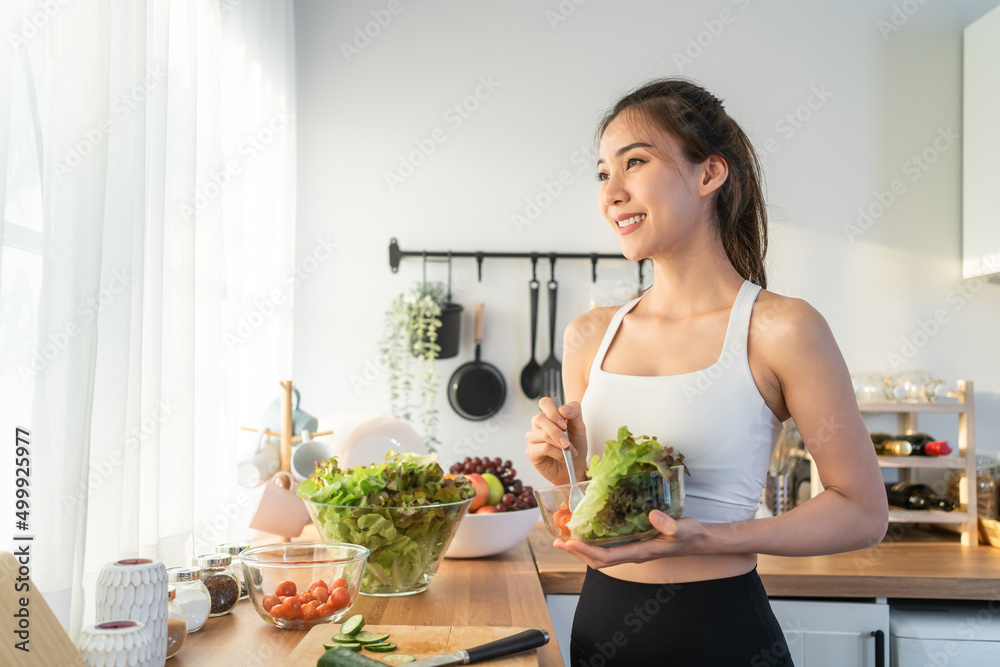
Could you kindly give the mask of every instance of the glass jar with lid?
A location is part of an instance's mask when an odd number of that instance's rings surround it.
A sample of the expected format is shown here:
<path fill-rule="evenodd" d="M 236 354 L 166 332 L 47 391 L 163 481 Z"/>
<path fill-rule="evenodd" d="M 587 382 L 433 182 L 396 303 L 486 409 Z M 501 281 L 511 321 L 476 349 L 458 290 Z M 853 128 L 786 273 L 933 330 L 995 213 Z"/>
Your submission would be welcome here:
<path fill-rule="evenodd" d="M 231 564 L 231 555 L 222 553 L 213 553 L 198 556 L 196 560 L 198 567 L 202 570 L 201 577 L 211 596 L 211 604 L 210 617 L 217 617 L 231 612 L 240 598 L 240 583 L 233 571 Z"/>
<path fill-rule="evenodd" d="M 1000 486 L 1000 461 L 986 457 L 976 457 L 976 482 L 970 482 L 969 493 L 970 500 L 974 497 L 977 502 L 977 514 L 983 518 L 998 519 L 998 486 Z M 964 470 L 950 470 L 947 479 L 947 495 L 958 502 L 960 485 L 964 476 Z"/>
<path fill-rule="evenodd" d="M 232 561 L 231 563 L 234 574 L 236 575 L 241 587 L 239 600 L 249 599 L 249 590 L 244 578 L 244 573 L 239 556 L 241 552 L 249 548 L 249 545 L 244 543 L 224 543 L 217 546 L 217 552 L 220 553 L 230 554 Z"/>
<path fill-rule="evenodd" d="M 171 584 L 168 588 L 167 638 L 166 658 L 171 658 L 180 650 L 185 640 L 188 631 L 187 626 L 186 614 L 176 599 L 177 588 Z"/>
<path fill-rule="evenodd" d="M 167 569 L 168 579 L 168 584 L 175 588 L 175 601 L 181 608 L 185 616 L 188 633 L 197 631 L 204 625 L 209 615 L 211 607 L 211 596 L 206 586 L 201 580 L 201 572 L 199 568 L 193 567 L 175 567 Z"/>

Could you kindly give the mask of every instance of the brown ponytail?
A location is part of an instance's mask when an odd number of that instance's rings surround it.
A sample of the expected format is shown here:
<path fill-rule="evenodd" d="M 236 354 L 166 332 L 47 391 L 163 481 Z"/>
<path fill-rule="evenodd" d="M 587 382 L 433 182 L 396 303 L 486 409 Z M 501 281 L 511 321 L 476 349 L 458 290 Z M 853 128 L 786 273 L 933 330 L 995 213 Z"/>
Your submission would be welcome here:
<path fill-rule="evenodd" d="M 611 122 L 623 112 L 636 121 L 649 123 L 678 140 L 686 158 L 693 163 L 700 163 L 712 155 L 719 155 L 726 161 L 729 171 L 727 179 L 718 189 L 715 201 L 715 211 L 722 244 L 731 263 L 743 278 L 766 288 L 764 260 L 767 246 L 767 212 L 762 190 L 762 171 L 755 151 L 749 139 L 740 127 L 726 112 L 721 101 L 699 85 L 682 78 L 664 78 L 647 83 L 619 100 L 601 121 L 597 135 L 598 141 Z"/>

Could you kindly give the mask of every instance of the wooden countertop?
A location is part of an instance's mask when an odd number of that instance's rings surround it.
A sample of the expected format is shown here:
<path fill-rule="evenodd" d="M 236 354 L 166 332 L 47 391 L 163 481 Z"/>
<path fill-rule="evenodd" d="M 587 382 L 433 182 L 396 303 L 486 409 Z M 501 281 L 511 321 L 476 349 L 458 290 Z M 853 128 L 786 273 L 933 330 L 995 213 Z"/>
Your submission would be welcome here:
<path fill-rule="evenodd" d="M 758 560 L 758 572 L 769 596 L 780 597 L 889 598 L 923 598 L 981 600 L 1000 599 L 1000 550 L 991 546 L 964 547 L 956 542 L 912 542 L 887 540 L 873 548 L 833 555 L 812 557 L 784 557 L 761 555 Z M 552 538 L 542 526 L 537 526 L 529 538 L 543 591 L 547 594 L 579 594 L 587 567 L 574 557 L 552 546 Z"/>
<path fill-rule="evenodd" d="M 373 624 L 419 625 L 481 625 L 539 627 L 549 631 L 551 641 L 538 652 L 540 666 L 561 667 L 562 662 L 533 560 L 527 543 L 523 542 L 515 548 L 492 558 L 460 560 L 445 559 L 427 591 L 413 596 L 386 598 L 359 596 L 351 612 L 363 613 L 367 622 Z M 189 635 L 177 656 L 171 660 L 172 667 L 231 665 L 254 667 L 280 664 L 305 636 L 307 631 L 282 630 L 269 625 L 258 616 L 250 600 L 239 602 L 234 613 L 208 620 L 201 630 Z M 331 634 L 337 624 L 331 624 Z"/>

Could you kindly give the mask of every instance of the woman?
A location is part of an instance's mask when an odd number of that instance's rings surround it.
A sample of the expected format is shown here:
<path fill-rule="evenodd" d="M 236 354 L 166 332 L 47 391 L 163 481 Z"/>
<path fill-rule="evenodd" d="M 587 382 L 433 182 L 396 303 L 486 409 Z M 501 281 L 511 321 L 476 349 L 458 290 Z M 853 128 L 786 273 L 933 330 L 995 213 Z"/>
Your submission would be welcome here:
<path fill-rule="evenodd" d="M 655 282 L 644 294 L 619 308 L 597 308 L 573 320 L 564 334 L 564 406 L 543 397 L 526 438 L 528 459 L 552 485 L 569 482 L 561 449 L 571 447 L 578 480 L 585 479 L 586 457 L 599 453 L 623 424 L 636 434 L 650 434 L 684 455 L 690 471 L 683 517 L 676 521 L 656 510 L 648 516 L 660 535 L 651 540 L 606 549 L 558 539 L 554 544 L 589 565 L 572 631 L 572 665 L 788 665 L 788 649 L 756 571 L 756 553 L 795 556 L 826 554 L 873 546 L 885 535 L 888 507 L 873 447 L 858 409 L 845 363 L 825 320 L 807 302 L 765 291 L 766 214 L 758 162 L 751 143 L 717 98 L 691 82 L 668 78 L 649 83 L 621 99 L 599 124 L 599 205 L 628 260 L 652 259 Z M 817 466 L 826 490 L 785 515 L 754 520 L 771 453 L 783 421 L 793 418 Z"/>

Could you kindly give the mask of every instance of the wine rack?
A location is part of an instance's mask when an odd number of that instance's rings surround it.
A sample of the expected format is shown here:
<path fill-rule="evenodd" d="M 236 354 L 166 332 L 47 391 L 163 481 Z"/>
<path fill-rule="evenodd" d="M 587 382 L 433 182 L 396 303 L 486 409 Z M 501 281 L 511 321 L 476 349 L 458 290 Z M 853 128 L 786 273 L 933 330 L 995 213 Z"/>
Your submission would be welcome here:
<path fill-rule="evenodd" d="M 976 468 L 973 381 L 961 380 L 957 382 L 957 391 L 949 393 L 958 401 L 927 403 L 889 402 L 859 403 L 861 413 L 896 413 L 898 420 L 898 434 L 914 434 L 918 432 L 918 414 L 957 414 L 959 423 L 958 449 L 953 455 L 934 457 L 908 456 L 877 456 L 879 466 L 887 468 L 899 468 L 901 481 L 912 481 L 914 470 L 921 469 L 959 470 L 962 474 L 959 490 L 959 507 L 950 512 L 938 510 L 903 510 L 890 508 L 889 521 L 893 523 L 955 524 L 960 530 L 962 545 L 975 547 L 979 542 L 976 489 Z M 811 465 L 812 494 L 816 496 L 822 489 L 814 461 Z"/>

